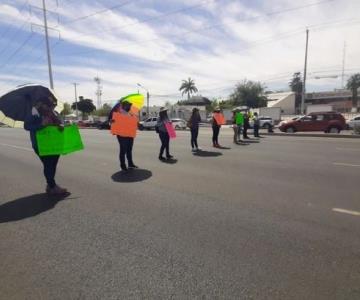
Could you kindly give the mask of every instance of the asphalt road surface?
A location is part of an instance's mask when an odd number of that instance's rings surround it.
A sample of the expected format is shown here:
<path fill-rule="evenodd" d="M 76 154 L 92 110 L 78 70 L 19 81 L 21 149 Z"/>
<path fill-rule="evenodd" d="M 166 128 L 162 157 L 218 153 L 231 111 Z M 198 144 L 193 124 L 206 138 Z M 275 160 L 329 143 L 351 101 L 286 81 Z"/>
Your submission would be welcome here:
<path fill-rule="evenodd" d="M 215 149 L 211 147 L 211 134 L 209 129 L 201 129 L 200 144 L 204 151 L 195 156 L 190 152 L 189 132 L 179 132 L 176 140 L 171 142 L 171 151 L 177 160 L 171 163 L 160 162 L 157 158 L 160 142 L 155 132 L 141 132 L 134 144 L 134 162 L 142 168 L 124 175 L 119 172 L 117 140 L 106 131 L 82 130 L 85 151 L 62 157 L 58 166 L 57 182 L 73 193 L 61 202 L 44 196 L 45 185 L 39 160 L 32 152 L 27 132 L 19 129 L 0 128 L 0 299 L 264 299 L 360 299 L 360 140 L 348 139 L 267 136 L 244 145 L 232 145 L 231 129 L 222 129 L 219 142 L 230 149 Z"/>

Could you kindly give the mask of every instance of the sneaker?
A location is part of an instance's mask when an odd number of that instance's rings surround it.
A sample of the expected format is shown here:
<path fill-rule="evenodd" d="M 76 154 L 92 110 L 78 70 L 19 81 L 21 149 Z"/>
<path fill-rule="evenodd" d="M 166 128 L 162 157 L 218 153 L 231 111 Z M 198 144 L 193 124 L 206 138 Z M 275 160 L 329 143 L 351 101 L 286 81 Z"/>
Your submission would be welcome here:
<path fill-rule="evenodd" d="M 138 169 L 139 167 L 134 164 L 131 164 L 127 167 L 130 169 Z"/>
<path fill-rule="evenodd" d="M 159 160 L 164 161 L 166 159 L 162 156 L 159 156 Z"/>
<path fill-rule="evenodd" d="M 197 146 L 196 151 L 202 151 L 202 149 L 198 147 Z"/>
<path fill-rule="evenodd" d="M 46 191 L 48 193 L 46 194 L 53 195 L 64 195 L 68 193 L 67 189 L 61 187 L 56 185 L 56 186 L 52 188 L 47 187 Z"/>
<path fill-rule="evenodd" d="M 121 168 L 122 171 L 127 171 L 128 169 L 126 165 L 122 165 Z"/>
<path fill-rule="evenodd" d="M 168 160 L 173 158 L 173 156 L 171 155 L 167 155 L 166 157 Z"/>

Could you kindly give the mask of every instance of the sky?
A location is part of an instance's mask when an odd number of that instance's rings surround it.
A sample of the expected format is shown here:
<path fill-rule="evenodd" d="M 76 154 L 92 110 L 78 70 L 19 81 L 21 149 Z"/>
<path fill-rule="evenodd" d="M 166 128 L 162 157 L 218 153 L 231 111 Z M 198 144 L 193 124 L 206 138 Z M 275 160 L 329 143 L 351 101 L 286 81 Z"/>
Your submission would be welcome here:
<path fill-rule="evenodd" d="M 46 0 L 50 41 L 50 49 L 55 91 L 61 100 L 70 103 L 74 101 L 74 83 L 78 83 L 77 94 L 96 101 L 96 77 L 101 78 L 102 94 L 102 103 L 114 101 L 129 93 L 150 91 L 150 105 L 162 105 L 166 101 L 175 102 L 183 98 L 179 90 L 182 80 L 191 77 L 199 90 L 198 94 L 209 98 L 227 99 L 237 83 L 245 79 L 259 81 L 269 90 L 288 90 L 288 84 L 294 72 L 304 72 L 306 27 L 309 31 L 307 91 L 327 91 L 342 88 L 342 67 L 345 60 L 344 82 L 352 74 L 360 71 L 360 0 L 305 0 L 301 1 L 283 0 L 127 0 Z M 43 23 L 42 0 L 0 0 L 0 95 L 22 84 L 31 83 L 49 86 L 49 79 Z"/>

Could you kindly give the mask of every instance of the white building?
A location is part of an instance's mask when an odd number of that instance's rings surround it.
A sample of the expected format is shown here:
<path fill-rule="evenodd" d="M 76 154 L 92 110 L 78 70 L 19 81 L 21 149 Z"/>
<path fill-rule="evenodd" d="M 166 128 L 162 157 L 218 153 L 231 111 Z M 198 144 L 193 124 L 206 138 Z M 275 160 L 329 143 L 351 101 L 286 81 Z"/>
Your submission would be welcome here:
<path fill-rule="evenodd" d="M 277 107 L 281 108 L 281 113 L 286 115 L 290 115 L 295 114 L 295 93 L 293 92 L 283 92 L 279 93 L 275 93 L 267 94 L 267 107 Z"/>

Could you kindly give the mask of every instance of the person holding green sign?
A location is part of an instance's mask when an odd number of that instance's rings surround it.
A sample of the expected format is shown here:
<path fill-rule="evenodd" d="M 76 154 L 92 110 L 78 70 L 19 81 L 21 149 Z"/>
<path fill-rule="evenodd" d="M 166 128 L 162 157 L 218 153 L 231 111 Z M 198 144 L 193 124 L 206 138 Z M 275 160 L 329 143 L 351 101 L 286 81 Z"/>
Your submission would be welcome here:
<path fill-rule="evenodd" d="M 30 132 L 30 137 L 33 149 L 40 159 L 43 165 L 43 172 L 47 182 L 46 193 L 50 195 L 64 195 L 68 193 L 67 189 L 62 188 L 56 184 L 55 179 L 56 170 L 59 158 L 59 155 L 40 156 L 37 143 L 36 136 L 37 131 L 47 126 L 52 125 L 58 126 L 60 130 L 63 130 L 62 124 L 60 119 L 57 114 L 54 110 L 57 104 L 57 100 L 51 96 L 49 97 L 41 97 L 35 101 L 31 113 L 25 120 L 24 125 L 24 129 Z"/>

